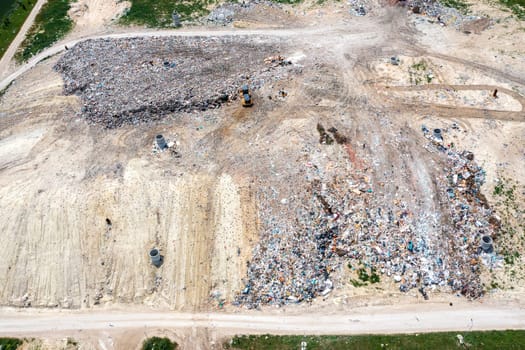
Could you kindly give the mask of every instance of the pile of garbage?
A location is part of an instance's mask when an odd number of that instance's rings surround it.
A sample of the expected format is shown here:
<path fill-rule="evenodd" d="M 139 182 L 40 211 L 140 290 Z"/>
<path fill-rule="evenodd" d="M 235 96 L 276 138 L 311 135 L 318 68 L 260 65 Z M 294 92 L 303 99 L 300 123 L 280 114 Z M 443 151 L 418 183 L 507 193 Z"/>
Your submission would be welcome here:
<path fill-rule="evenodd" d="M 251 90 L 259 88 L 266 82 L 282 78 L 288 71 L 281 66 L 269 67 L 264 65 L 264 58 L 280 51 L 283 43 L 276 39 L 262 37 L 223 36 L 219 37 L 165 37 L 87 40 L 70 49 L 56 64 L 55 69 L 63 75 L 66 94 L 78 94 L 82 100 L 81 114 L 90 121 L 101 124 L 108 128 L 118 127 L 124 124 L 135 124 L 158 119 L 175 112 L 203 111 L 212 108 L 216 108 L 229 101 L 237 98 L 237 91 L 240 86 L 249 83 Z"/>
<path fill-rule="evenodd" d="M 397 3 L 408 6 L 413 13 L 420 14 L 436 19 L 438 23 L 444 26 L 453 26 L 457 29 L 462 29 L 464 25 L 471 23 L 475 23 L 481 20 L 485 21 L 489 19 L 487 17 L 477 16 L 468 13 L 467 8 L 467 4 L 458 3 L 458 5 L 466 6 L 464 9 L 458 8 L 448 7 L 435 0 L 411 0 L 407 1 L 400 1 Z"/>
<path fill-rule="evenodd" d="M 226 3 L 219 7 L 218 7 L 211 11 L 206 20 L 210 23 L 222 25 L 226 25 L 233 22 L 234 16 L 236 11 L 239 4 L 230 3 Z"/>
<path fill-rule="evenodd" d="M 204 18 L 198 20 L 200 23 L 208 25 L 215 25 L 226 26 L 237 20 L 242 20 L 249 16 L 258 9 L 264 11 L 265 8 L 273 8 L 282 9 L 282 5 L 273 1 L 265 0 L 250 0 L 252 1 L 225 2 L 212 9 L 210 13 Z"/>
<path fill-rule="evenodd" d="M 368 9 L 372 6 L 367 2 L 363 0 L 350 0 L 346 3 L 351 7 L 350 12 L 352 14 L 356 16 L 365 16 L 367 13 L 367 7 Z"/>
<path fill-rule="evenodd" d="M 488 204 L 487 200 L 480 190 L 485 181 L 486 173 L 475 161 L 473 152 L 456 150 L 453 144 L 446 146 L 440 132 L 436 133 L 436 128 L 432 134 L 424 125 L 422 129 L 425 137 L 431 141 L 427 146 L 427 150 L 438 153 L 446 158 L 445 176 L 438 179 L 440 189 L 445 192 L 448 198 L 448 212 L 451 222 L 449 243 L 460 254 L 454 254 L 458 257 L 452 262 L 455 276 L 449 278 L 448 282 L 453 290 L 459 290 L 462 294 L 472 298 L 480 297 L 483 293 L 479 278 L 480 253 L 482 253 L 481 244 L 482 237 L 486 236 L 494 238 L 500 229 L 500 221 Z"/>
<path fill-rule="evenodd" d="M 275 206 L 262 207 L 260 214 L 263 232 L 249 264 L 244 289 L 238 294 L 234 304 L 252 308 L 267 304 L 281 305 L 311 300 L 316 297 L 327 295 L 336 285 L 346 282 L 337 280 L 338 272 L 344 266 L 365 266 L 398 283 L 399 290 L 404 293 L 416 288 L 427 300 L 427 291 L 436 290 L 459 293 L 473 299 L 483 295 L 480 273 L 481 236 L 494 237 L 499 225 L 480 190 L 486 174 L 475 162 L 472 153 L 458 151 L 444 145 L 442 140 L 425 128 L 424 134 L 429 140 L 426 149 L 438 156 L 445 166 L 436 183 L 441 212 L 430 212 L 412 207 L 401 199 L 390 201 L 374 187 L 367 172 L 368 166 L 356 167 L 355 162 L 349 162 L 334 175 L 325 172 L 322 165 L 308 162 L 306 174 L 309 184 L 303 192 L 296 190 L 293 203 L 299 203 L 289 212 L 271 209 L 279 206 L 273 190 L 263 190 L 259 203 L 274 201 Z M 326 142 L 327 137 L 321 137 L 320 143 L 329 147 L 343 147 L 350 157 L 355 157 L 350 140 L 337 134 L 337 129 L 329 127 L 328 132 L 333 133 L 333 137 L 322 127 L 322 131 L 337 142 Z M 293 220 L 281 220 L 282 215 L 293 215 Z"/>

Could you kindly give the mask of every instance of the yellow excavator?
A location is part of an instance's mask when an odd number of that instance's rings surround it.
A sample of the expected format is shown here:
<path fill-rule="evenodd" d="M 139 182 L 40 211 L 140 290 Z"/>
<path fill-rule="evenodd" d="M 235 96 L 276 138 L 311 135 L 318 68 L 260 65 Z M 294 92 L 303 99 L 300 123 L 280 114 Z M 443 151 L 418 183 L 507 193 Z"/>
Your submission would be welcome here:
<path fill-rule="evenodd" d="M 241 99 L 241 103 L 243 107 L 249 107 L 253 106 L 253 102 L 250 91 L 248 85 L 243 85 L 239 90 L 239 94 Z"/>

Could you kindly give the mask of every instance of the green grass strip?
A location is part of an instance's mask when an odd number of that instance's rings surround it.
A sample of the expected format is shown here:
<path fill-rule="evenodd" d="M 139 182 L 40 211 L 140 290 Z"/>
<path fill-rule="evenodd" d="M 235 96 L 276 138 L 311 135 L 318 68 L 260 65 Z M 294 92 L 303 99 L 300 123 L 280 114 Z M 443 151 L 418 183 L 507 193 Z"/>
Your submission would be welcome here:
<path fill-rule="evenodd" d="M 174 11 L 178 13 L 181 20 L 190 20 L 205 15 L 209 13 L 208 6 L 216 2 L 216 0 L 140 0 L 131 0 L 131 7 L 119 21 L 123 24 L 135 24 L 144 25 L 150 27 L 170 27 L 172 24 L 172 14 Z"/>
<path fill-rule="evenodd" d="M 42 8 L 40 12 L 37 16 L 33 25 L 27 35 L 15 57 L 19 61 L 25 61 L 64 37 L 72 28 L 73 24 L 67 13 L 70 7 L 70 0 L 49 0 Z"/>
<path fill-rule="evenodd" d="M 0 18 L 0 59 L 1 59 L 11 43 L 18 33 L 37 1 L 38 0 L 18 0 L 13 5 L 9 11 Z"/>
<path fill-rule="evenodd" d="M 0 349 L 3 350 L 15 350 L 22 344 L 22 340 L 14 338 L 0 338 Z"/>
<path fill-rule="evenodd" d="M 225 349 L 252 350 L 294 350 L 301 349 L 301 342 L 306 342 L 308 350 L 322 349 L 339 350 L 345 349 L 374 350 L 380 349 L 399 350 L 417 350 L 430 349 L 451 350 L 464 349 L 475 350 L 482 349 L 491 350 L 495 349 L 516 350 L 525 349 L 525 331 L 506 330 L 506 331 L 466 332 L 453 332 L 394 335 L 370 335 L 348 336 L 296 336 L 256 335 L 234 337 L 231 341 L 231 346 L 228 342 L 224 347 Z M 461 335 L 463 344 L 458 340 L 458 335 Z"/>

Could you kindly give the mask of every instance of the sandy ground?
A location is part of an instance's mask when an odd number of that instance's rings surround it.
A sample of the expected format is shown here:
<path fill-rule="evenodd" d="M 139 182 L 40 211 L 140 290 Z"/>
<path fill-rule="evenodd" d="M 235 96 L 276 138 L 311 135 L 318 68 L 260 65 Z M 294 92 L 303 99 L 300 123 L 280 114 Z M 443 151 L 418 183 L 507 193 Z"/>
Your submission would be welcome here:
<path fill-rule="evenodd" d="M 74 20 L 75 24 L 73 35 L 87 36 L 98 32 L 102 29 L 112 24 L 123 12 L 127 8 L 131 5 L 128 1 L 104 0 L 80 0 L 72 3 L 69 13 L 70 17 Z"/>
<path fill-rule="evenodd" d="M 49 79 L 47 66 L 38 67 L 48 78 L 40 80 L 45 86 L 34 86 L 27 96 L 31 96 L 29 101 L 16 98 L 10 114 L 16 118 L 27 109 L 34 110 L 31 100 L 56 113 L 42 113 L 38 128 L 22 127 L 26 131 L 2 138 L 1 168 L 2 172 L 1 210 L 6 215 L 3 230 L 17 236 L 21 230 L 40 233 L 23 236 L 22 243 L 12 236 L 6 237 L 8 248 L 13 254 L 3 262 L 2 296 L 10 304 L 23 305 L 29 302 L 34 306 L 89 307 L 98 302 L 102 294 L 106 295 L 102 302 L 146 303 L 175 309 L 196 307 L 206 303 L 211 286 L 217 287 L 226 297 L 239 288 L 239 276 L 243 275 L 243 259 L 249 250 L 237 255 L 237 248 L 253 238 L 256 219 L 249 190 L 226 173 L 217 177 L 204 174 L 168 174 L 158 163 L 140 159 L 135 152 L 148 153 L 150 146 L 143 143 L 141 152 L 136 144 L 138 133 L 133 130 L 121 131 L 114 135 L 107 133 L 103 140 L 93 139 L 88 127 L 78 122 L 71 125 L 75 130 L 66 130 L 46 122 L 47 118 L 56 118 L 59 111 L 77 107 L 76 97 L 48 99 L 50 91 L 60 94 L 60 78 Z M 149 265 L 148 250 L 154 247 L 162 247 L 161 253 L 165 258 L 165 264 L 159 270 Z M 119 156 L 103 160 L 106 147 L 113 147 Z M 15 278 L 31 270 L 36 271 L 35 277 Z M 43 253 L 35 255 L 22 253 L 34 249 Z M 11 205 L 19 207 L 22 212 L 8 210 Z M 239 263 L 226 263 L 233 256 Z M 128 254 L 129 250 L 140 252 L 137 256 Z M 240 209 L 241 198 L 248 199 Z M 135 150 L 128 154 L 130 144 Z M 143 266 L 134 270 L 128 266 Z M 3 135 L 13 132 L 4 129 Z M 63 282 L 75 279 L 73 284 Z M 151 296 L 158 289 L 163 291 Z"/>
<path fill-rule="evenodd" d="M 337 6 L 303 13 L 317 15 L 310 22 L 327 25 L 263 33 L 290 37 L 290 49 L 282 54 L 298 57 L 297 63 L 317 70 L 261 90 L 255 108 L 247 112 L 235 104 L 197 116 L 185 116 L 154 124 L 108 131 L 85 123 L 76 113 L 81 105 L 77 97 L 62 95 L 62 79 L 52 69 L 56 56 L 38 63 L 42 58 L 62 51 L 64 44 L 93 33 L 125 30 L 110 26 L 122 3 L 96 1 L 78 1 L 72 11 L 77 23 L 73 34 L 19 71 L 11 70 L 17 78 L 0 99 L 0 230 L 5 253 L 0 256 L 0 305 L 84 310 L 86 315 L 106 309 L 152 309 L 192 312 L 218 310 L 217 295 L 221 296 L 229 313 L 243 312 L 228 303 L 239 289 L 259 230 L 256 174 L 269 176 L 285 198 L 287 183 L 275 174 L 292 166 L 289 160 L 308 142 L 316 142 L 315 124 L 326 119 L 349 130 L 355 144 L 371 144 L 369 157 L 374 156 L 377 174 L 385 173 L 405 154 L 413 160 L 408 167 L 411 176 L 399 172 L 392 176 L 406 185 L 409 193 L 426 193 L 432 187 L 431 176 L 438 166 L 422 147 L 421 125 L 445 128 L 456 122 L 461 132 L 448 131 L 444 138 L 472 151 L 487 171 L 486 193 L 489 197 L 496 179 L 504 175 L 525 184 L 524 124 L 525 50 L 521 25 L 510 20 L 471 36 L 417 18 L 407 24 L 401 11 L 380 11 L 364 18 L 350 17 Z M 286 328 L 281 317 L 265 319 L 264 324 L 240 318 L 233 323 L 216 322 L 221 331 L 214 330 L 214 319 L 189 322 L 184 313 L 183 322 L 153 322 L 147 330 L 137 323 L 129 323 L 130 330 L 103 329 L 100 323 L 86 337 L 84 348 L 131 349 L 146 335 L 165 334 L 192 348 L 212 348 L 221 337 L 243 330 L 251 332 L 323 332 L 311 318 L 295 328 Z M 342 284 L 324 300 L 284 310 L 298 314 L 348 312 L 359 306 L 398 304 L 401 309 L 423 302 L 417 292 L 400 293 L 393 282 L 385 281 L 380 287 L 354 288 L 350 283 Z M 428 312 L 429 323 L 422 326 L 401 317 L 397 328 L 384 317 L 378 323 L 373 317 L 353 328 L 333 325 L 329 332 L 414 331 L 429 329 L 467 329 L 470 310 L 477 306 L 450 295 L 435 294 L 433 300 L 463 304 L 465 313 Z M 519 279 L 512 289 L 487 295 L 484 300 L 497 310 L 482 310 L 478 316 L 488 322 L 483 328 L 494 328 L 501 319 L 514 328 L 525 328 L 521 304 L 517 303 L 511 317 L 499 309 L 523 299 L 524 285 Z M 151 154 L 152 140 L 158 132 L 179 139 L 182 159 L 176 160 L 167 153 Z M 434 77 L 432 88 L 411 84 L 410 66 L 425 59 Z M 63 330 L 45 346 L 52 348 L 63 348 L 65 336 L 83 339 L 80 331 Z M 159 269 L 149 263 L 148 250 L 159 246 L 165 262 Z M 39 332 L 40 322 L 30 329 L 13 321 L 10 331 L 31 335 Z M 432 196 L 411 199 L 431 211 L 439 208 Z M 286 100 L 264 99 L 282 88 L 289 92 Z M 7 312 L 0 317 L 0 323 L 24 318 L 21 314 Z M 387 63 L 393 54 L 402 58 L 399 67 Z M 93 313 L 98 322 L 108 322 L 109 315 Z M 319 151 L 312 157 L 331 158 L 329 151 Z M 498 100 L 490 97 L 494 88 L 500 90 Z M 298 23 L 309 20 L 297 10 Z M 197 153 L 201 144 L 208 153 Z M 271 314 L 273 310 L 265 309 L 261 315 Z M 242 25 L 250 27 L 251 17 Z M 447 322 L 458 319 L 454 327 Z"/>

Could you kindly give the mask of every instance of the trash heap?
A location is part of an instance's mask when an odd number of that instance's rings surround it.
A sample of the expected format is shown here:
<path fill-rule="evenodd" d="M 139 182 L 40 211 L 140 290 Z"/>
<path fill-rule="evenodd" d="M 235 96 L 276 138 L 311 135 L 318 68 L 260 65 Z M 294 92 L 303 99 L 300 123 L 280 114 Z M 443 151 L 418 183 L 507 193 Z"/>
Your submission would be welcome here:
<path fill-rule="evenodd" d="M 436 0 L 410 0 L 406 1 L 397 1 L 398 4 L 408 7 L 414 14 L 420 14 L 437 19 L 437 23 L 442 25 L 453 26 L 457 29 L 462 29 L 463 25 L 481 20 L 490 22 L 490 20 L 486 17 L 471 15 L 469 11 L 467 11 L 467 7 L 458 9 L 446 6 Z"/>
<path fill-rule="evenodd" d="M 451 10 L 455 13 L 460 14 L 456 9 L 442 5 L 439 1 L 435 0 L 410 0 L 405 2 L 403 1 L 399 1 L 396 3 L 404 5 L 411 9 L 414 13 L 427 15 L 431 17 L 437 17 L 446 14 Z"/>
<path fill-rule="evenodd" d="M 281 9 L 283 8 L 282 4 L 267 0 L 250 0 L 252 1 L 228 2 L 223 3 L 211 10 L 208 16 L 204 18 L 203 24 L 212 24 L 225 26 L 230 24 L 236 20 L 243 20 L 250 16 L 258 9 L 264 12 L 266 8 L 274 8 Z"/>
<path fill-rule="evenodd" d="M 480 246 L 482 236 L 488 236 L 495 238 L 500 227 L 500 223 L 481 191 L 481 187 L 485 181 L 486 173 L 475 161 L 473 153 L 468 151 L 458 151 L 452 146 L 445 146 L 442 138 L 431 133 L 423 127 L 424 136 L 431 142 L 427 145 L 427 150 L 438 153 L 446 158 L 445 176 L 437 179 L 441 190 L 445 192 L 448 198 L 448 213 L 451 221 L 448 235 L 455 259 L 451 261 L 447 271 L 449 276 L 447 282 L 454 291 L 459 291 L 464 295 L 471 298 L 477 298 L 483 295 L 483 291 L 479 277 L 480 259 L 481 250 Z"/>
<path fill-rule="evenodd" d="M 369 9 L 371 8 L 371 4 L 367 1 L 361 0 L 349 0 L 347 3 L 351 8 L 349 12 L 354 15 L 357 16 L 365 16 L 367 13 L 367 8 Z"/>
<path fill-rule="evenodd" d="M 366 166 L 357 167 L 348 162 L 334 174 L 325 173 L 322 164 L 308 163 L 306 175 L 309 184 L 303 193 L 296 189 L 293 202 L 298 204 L 288 212 L 278 208 L 282 208 L 272 190 L 264 189 L 258 203 L 274 203 L 274 205 L 262 206 L 260 214 L 263 231 L 249 264 L 244 289 L 238 294 L 234 304 L 250 308 L 268 304 L 281 305 L 311 300 L 316 297 L 327 295 L 334 286 L 348 282 L 338 280 L 338 272 L 344 266 L 365 266 L 373 269 L 384 276 L 392 278 L 402 293 L 415 288 L 427 299 L 427 291 L 436 290 L 460 293 L 469 298 L 479 298 L 483 293 L 480 277 L 480 236 L 488 235 L 493 237 L 499 226 L 479 189 L 485 180 L 485 173 L 475 162 L 471 152 L 460 152 L 445 146 L 429 132 L 424 132 L 430 143 L 425 148 L 439 156 L 444 163 L 443 173 L 436 179 L 442 214 L 417 209 L 402 200 L 388 200 L 381 192 L 374 189 Z M 338 137 L 340 141 L 328 147 L 342 147 L 351 155 L 349 139 Z M 292 215 L 294 220 L 281 220 L 283 215 Z"/>
<path fill-rule="evenodd" d="M 89 40 L 80 43 L 69 50 L 56 64 L 55 69 L 62 74 L 65 84 L 65 94 L 79 94 L 83 104 L 81 114 L 91 122 L 102 124 L 108 128 L 118 127 L 124 124 L 136 124 L 162 118 L 170 113 L 200 111 L 218 107 L 232 99 L 236 99 L 239 86 L 248 83 L 251 89 L 257 89 L 266 82 L 282 78 L 292 68 L 286 68 L 282 65 L 269 67 L 264 65 L 264 58 L 275 54 L 280 51 L 281 43 L 276 39 L 270 39 L 263 37 L 222 36 L 218 37 L 163 37 Z"/>
<path fill-rule="evenodd" d="M 236 10 L 235 6 L 240 4 L 227 3 L 212 10 L 208 16 L 206 21 L 216 24 L 224 25 L 228 24 L 232 22 L 235 14 L 235 10 Z"/>

